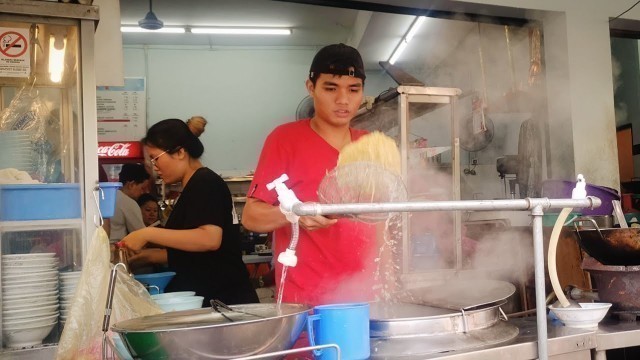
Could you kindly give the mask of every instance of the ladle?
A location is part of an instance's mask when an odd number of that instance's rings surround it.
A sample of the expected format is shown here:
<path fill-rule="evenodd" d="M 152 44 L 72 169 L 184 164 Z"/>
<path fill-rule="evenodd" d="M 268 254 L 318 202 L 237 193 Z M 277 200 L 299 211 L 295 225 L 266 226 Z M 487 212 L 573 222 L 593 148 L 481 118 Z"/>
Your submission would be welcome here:
<path fill-rule="evenodd" d="M 267 317 L 260 315 L 235 309 L 232 308 L 221 301 L 217 299 L 211 299 L 210 303 L 213 310 L 221 314 L 223 317 L 231 322 L 234 322 L 234 320 L 226 315 L 220 309 L 226 310 L 230 312 L 239 313 L 263 319 Z"/>

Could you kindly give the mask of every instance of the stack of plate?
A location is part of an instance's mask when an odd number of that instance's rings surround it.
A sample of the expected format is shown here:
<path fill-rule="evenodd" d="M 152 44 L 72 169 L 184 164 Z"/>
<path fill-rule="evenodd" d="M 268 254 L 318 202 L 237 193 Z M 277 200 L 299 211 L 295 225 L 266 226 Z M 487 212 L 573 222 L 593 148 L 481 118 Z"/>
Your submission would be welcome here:
<path fill-rule="evenodd" d="M 28 132 L 24 130 L 16 130 L 12 131 L 0 131 L 0 169 L 9 168 L 13 168 L 24 171 L 31 172 L 33 169 L 33 159 L 34 155 L 32 147 L 32 143 Z"/>
<path fill-rule="evenodd" d="M 58 261 L 54 253 L 37 253 L 31 254 L 2 255 L 2 329 L 5 346 L 15 348 L 41 344 L 58 322 L 58 273 L 57 269 Z"/>
<path fill-rule="evenodd" d="M 81 275 L 81 271 L 74 271 L 70 272 L 59 272 L 60 284 L 60 321 L 64 324 L 68 315 L 68 313 L 71 307 L 71 302 L 73 298 Z"/>

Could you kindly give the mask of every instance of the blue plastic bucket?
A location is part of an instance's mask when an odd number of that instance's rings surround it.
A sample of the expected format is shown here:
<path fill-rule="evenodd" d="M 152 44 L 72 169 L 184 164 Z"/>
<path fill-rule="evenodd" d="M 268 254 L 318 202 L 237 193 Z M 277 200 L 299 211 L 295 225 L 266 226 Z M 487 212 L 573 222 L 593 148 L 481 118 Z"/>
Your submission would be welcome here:
<path fill-rule="evenodd" d="M 122 183 L 118 182 L 100 182 L 99 187 L 101 190 L 98 195 L 100 211 L 103 218 L 109 218 L 113 217 L 115 211 L 115 207 L 117 191 L 122 187 Z"/>
<path fill-rule="evenodd" d="M 314 307 L 314 314 L 307 317 L 307 328 L 310 346 L 336 344 L 340 347 L 341 358 L 352 360 L 368 359 L 370 355 L 369 303 L 347 303 L 343 304 L 322 305 Z M 337 355 L 334 349 L 314 350 L 315 358 L 319 360 L 330 360 L 337 359 Z"/>
<path fill-rule="evenodd" d="M 7 221 L 41 220 L 64 219 L 80 218 L 82 216 L 81 211 L 81 204 L 80 187 L 78 183 L 56 183 L 54 184 L 14 184 L 0 185 L 0 220 Z"/>

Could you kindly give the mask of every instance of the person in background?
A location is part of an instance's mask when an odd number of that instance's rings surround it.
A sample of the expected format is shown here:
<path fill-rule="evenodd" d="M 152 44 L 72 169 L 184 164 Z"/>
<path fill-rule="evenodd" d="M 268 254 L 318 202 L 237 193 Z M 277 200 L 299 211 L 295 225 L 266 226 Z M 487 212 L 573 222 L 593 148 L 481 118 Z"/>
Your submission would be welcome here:
<path fill-rule="evenodd" d="M 121 189 L 117 193 L 114 214 L 109 223 L 109 234 L 111 242 L 115 242 L 119 241 L 131 232 L 141 229 L 145 227 L 140 209 L 136 201 L 142 194 L 146 192 L 147 182 L 150 177 L 142 164 L 124 164 L 119 175 L 119 181 L 123 184 Z"/>
<path fill-rule="evenodd" d="M 355 48 L 342 44 L 334 44 L 322 48 L 313 59 L 305 86 L 314 103 L 315 113 L 313 117 L 278 126 L 268 135 L 263 147 L 243 212 L 242 223 L 247 230 L 264 233 L 274 231 L 275 257 L 286 249 L 291 239 L 291 225 L 279 208 L 276 192 L 268 190 L 266 185 L 286 173 L 290 180 L 285 183 L 302 202 L 318 202 L 317 192 L 319 184 L 326 174 L 336 166 L 340 150 L 367 132 L 350 128 L 350 123 L 362 102 L 365 73 L 361 56 Z M 374 300 L 373 273 L 375 269 L 375 256 L 377 245 L 374 226 L 345 219 L 332 219 L 321 216 L 301 216 L 299 220 L 300 229 L 297 250 L 298 264 L 287 270 L 286 285 L 284 289 L 283 302 L 302 303 L 313 306 L 327 303 Z M 276 261 L 276 287 L 283 287 L 281 283 L 282 265 Z"/>
<path fill-rule="evenodd" d="M 137 202 L 140 208 L 145 226 L 156 226 L 160 224 L 159 209 L 159 205 L 156 197 L 148 193 L 142 195 L 138 198 Z"/>
<path fill-rule="evenodd" d="M 177 119 L 169 119 L 158 122 L 147 130 L 146 137 L 142 140 L 153 167 L 166 184 L 182 183 L 182 191 L 163 228 L 147 227 L 131 233 L 120 243 L 137 254 L 129 258 L 130 262 L 143 260 L 149 263 L 159 264 L 166 263 L 176 275 L 167 286 L 165 292 L 182 291 L 195 291 L 197 295 L 204 297 L 203 305 L 208 306 L 211 299 L 218 299 L 227 304 L 254 303 L 259 301 L 249 279 L 249 274 L 242 260 L 238 225 L 233 223 L 231 194 L 224 180 L 217 174 L 203 165 L 199 159 L 204 151 L 203 144 L 190 130 L 184 121 Z M 145 249 L 146 245 L 151 243 L 165 249 Z"/>

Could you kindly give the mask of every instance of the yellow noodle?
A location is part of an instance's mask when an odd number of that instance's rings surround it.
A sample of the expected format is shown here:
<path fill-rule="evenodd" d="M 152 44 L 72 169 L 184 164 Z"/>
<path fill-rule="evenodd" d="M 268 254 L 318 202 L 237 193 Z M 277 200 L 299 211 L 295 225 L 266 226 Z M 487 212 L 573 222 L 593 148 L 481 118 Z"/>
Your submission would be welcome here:
<path fill-rule="evenodd" d="M 376 131 L 363 136 L 356 141 L 347 145 L 341 150 L 338 161 L 338 166 L 356 162 L 371 162 L 376 163 L 382 166 L 386 169 L 400 175 L 401 169 L 400 154 L 397 146 L 394 140 L 381 132 Z"/>

